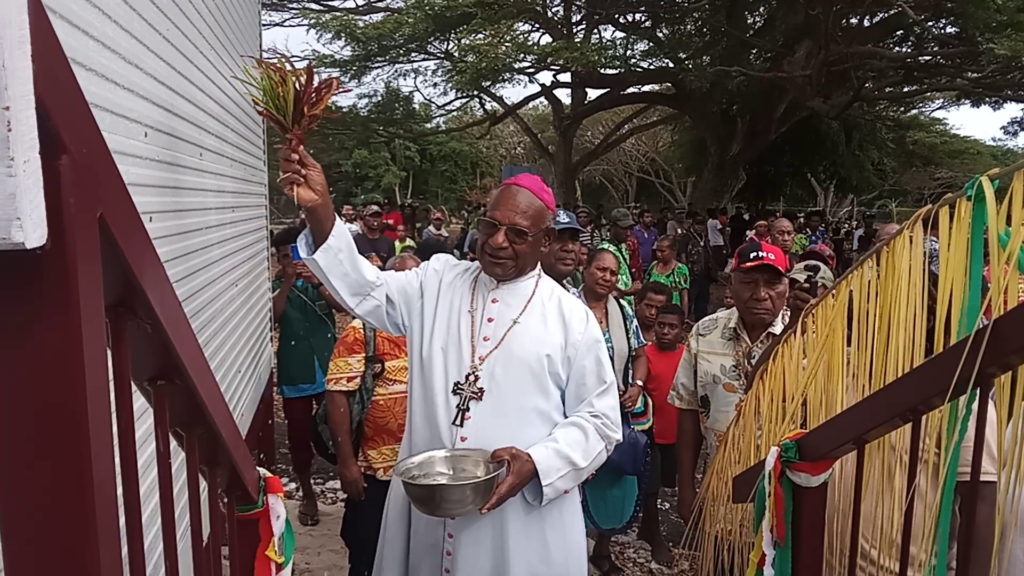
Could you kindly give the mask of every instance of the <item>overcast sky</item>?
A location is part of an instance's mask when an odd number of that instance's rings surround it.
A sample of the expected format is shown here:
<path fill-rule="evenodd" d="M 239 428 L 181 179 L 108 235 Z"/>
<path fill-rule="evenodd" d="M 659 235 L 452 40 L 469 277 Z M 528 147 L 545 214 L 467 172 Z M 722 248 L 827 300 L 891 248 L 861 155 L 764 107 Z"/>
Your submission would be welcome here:
<path fill-rule="evenodd" d="M 949 121 L 953 129 L 962 134 L 984 140 L 1002 137 L 1001 127 L 1021 110 L 1021 106 L 1008 106 L 998 111 L 987 108 L 973 109 L 967 106 L 951 110 L 937 113 Z M 263 31 L 263 44 L 265 48 L 274 47 L 290 53 L 300 53 L 317 46 L 314 38 L 305 28 L 274 28 Z M 505 93 L 511 98 L 525 94 L 525 90 L 512 90 Z M 1017 139 L 1018 144 L 1024 145 L 1024 137 Z"/>

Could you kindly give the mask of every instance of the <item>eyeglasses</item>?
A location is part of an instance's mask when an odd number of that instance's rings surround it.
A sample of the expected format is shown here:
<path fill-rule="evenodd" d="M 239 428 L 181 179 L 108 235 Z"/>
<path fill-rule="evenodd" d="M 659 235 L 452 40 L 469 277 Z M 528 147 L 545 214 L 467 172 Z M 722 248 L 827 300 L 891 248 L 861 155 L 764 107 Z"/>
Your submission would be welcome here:
<path fill-rule="evenodd" d="M 532 232 L 522 227 L 511 225 L 505 226 L 492 219 L 480 216 L 477 220 L 477 230 L 481 237 L 489 238 L 498 233 L 501 229 L 505 229 L 505 235 L 510 244 L 515 245 L 524 245 L 534 236 L 544 231 L 543 228 Z"/>

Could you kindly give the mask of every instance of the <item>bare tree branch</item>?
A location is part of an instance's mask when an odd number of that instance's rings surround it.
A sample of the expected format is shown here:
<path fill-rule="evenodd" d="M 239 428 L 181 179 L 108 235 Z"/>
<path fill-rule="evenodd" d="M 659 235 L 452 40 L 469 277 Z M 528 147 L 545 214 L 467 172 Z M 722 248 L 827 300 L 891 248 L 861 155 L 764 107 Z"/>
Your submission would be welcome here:
<path fill-rule="evenodd" d="M 510 104 L 502 97 L 489 88 L 481 87 L 480 92 L 501 108 L 508 118 L 516 124 L 522 132 L 534 145 L 541 156 L 550 162 L 554 162 L 554 155 L 541 139 L 537 133 L 519 113 L 524 106 L 515 106 Z M 543 90 L 535 94 L 542 95 Z M 518 104 L 523 104 L 521 100 Z"/>
<path fill-rule="evenodd" d="M 598 159 L 628 140 L 633 137 L 684 118 L 681 113 L 671 113 L 646 123 L 632 126 L 618 134 L 608 133 L 593 147 L 575 160 L 576 166 L 585 166 Z"/>

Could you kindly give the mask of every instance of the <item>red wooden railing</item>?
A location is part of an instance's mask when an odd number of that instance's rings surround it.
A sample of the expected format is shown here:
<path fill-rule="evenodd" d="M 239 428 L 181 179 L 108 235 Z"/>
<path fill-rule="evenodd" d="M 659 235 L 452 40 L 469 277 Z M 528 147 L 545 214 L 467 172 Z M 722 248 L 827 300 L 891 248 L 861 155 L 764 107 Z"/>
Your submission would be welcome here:
<path fill-rule="evenodd" d="M 961 340 L 847 409 L 813 429 L 796 441 L 802 461 L 812 461 L 840 458 L 856 451 L 852 524 L 850 532 L 848 575 L 856 575 L 860 533 L 861 499 L 864 482 L 864 450 L 867 445 L 907 425 L 911 425 L 910 451 L 906 485 L 911 491 L 918 474 L 922 421 L 925 415 L 967 394 L 974 388 L 980 388 L 973 412 L 977 415 L 971 474 L 967 490 L 961 503 L 957 545 L 957 576 L 969 576 L 972 554 L 989 554 L 974 547 L 978 491 L 990 393 L 996 378 L 1024 365 L 1024 339 L 1020 338 L 1020 327 L 1024 321 L 1024 305 L 1010 310 L 976 332 L 973 338 Z M 795 575 L 800 576 L 824 576 L 827 495 L 828 484 L 809 489 L 794 486 L 792 537 Z M 898 574 L 908 574 L 915 501 L 908 493 L 907 504 L 904 508 Z M 749 502 L 764 465 L 762 461 L 735 477 L 733 483 L 733 503 Z M 959 370 L 960 366 L 978 367 L 976 377 L 968 370 Z"/>
<path fill-rule="evenodd" d="M 2 386 L 0 405 L 0 536 L 7 576 L 122 575 L 122 537 L 119 524 L 108 367 L 112 373 L 123 503 L 128 574 L 140 576 L 147 572 L 131 387 L 138 387 L 153 409 L 164 569 L 167 576 L 179 575 L 170 440 L 177 442 L 185 454 L 193 575 L 222 575 L 222 543 L 228 543 L 231 576 L 250 573 L 258 537 L 253 527 L 236 523 L 235 505 L 255 500 L 259 479 L 250 450 L 225 400 L 40 1 L 30 1 L 30 19 L 49 238 L 45 248 L 31 252 L 0 252 L 0 379 Z M 248 440 L 273 455 L 272 412 L 265 393 Z M 207 502 L 201 500 L 200 476 L 209 486 Z M 209 535 L 203 535 L 203 508 L 209 516 Z"/>

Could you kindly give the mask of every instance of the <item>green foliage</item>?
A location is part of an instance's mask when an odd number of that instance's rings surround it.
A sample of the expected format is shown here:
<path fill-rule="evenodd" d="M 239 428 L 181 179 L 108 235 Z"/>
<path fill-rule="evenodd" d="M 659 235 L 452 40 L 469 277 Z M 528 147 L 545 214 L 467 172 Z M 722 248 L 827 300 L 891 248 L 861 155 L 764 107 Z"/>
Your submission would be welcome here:
<path fill-rule="evenodd" d="M 417 104 L 412 97 L 389 85 L 379 92 L 368 94 L 352 105 L 337 109 L 309 136 L 306 146 L 324 167 L 336 205 L 389 199 L 394 202 L 416 201 L 453 206 L 463 201 L 467 190 L 477 187 L 480 178 L 501 169 L 471 135 L 462 133 L 442 134 L 413 140 L 400 135 L 425 130 L 431 116 L 429 107 Z M 272 203 L 278 212 L 291 215 L 295 209 L 285 198 L 275 179 L 271 178 Z M 268 158 L 271 174 L 276 174 L 276 149 L 283 141 L 273 132 L 268 132 Z"/>
<path fill-rule="evenodd" d="M 789 204 L 814 205 L 817 199 L 810 179 L 834 185 L 837 191 L 865 202 L 877 202 L 883 199 L 901 199 L 916 206 L 958 189 L 972 176 L 996 167 L 1009 165 L 1024 155 L 1024 151 L 1014 147 L 985 142 L 956 134 L 943 119 L 933 116 L 874 111 L 853 113 L 836 121 L 812 116 L 803 119 L 774 141 L 770 147 L 747 167 L 748 178 L 737 195 L 741 201 L 756 204 L 769 204 L 784 201 Z"/>
<path fill-rule="evenodd" d="M 855 0 L 851 2 L 735 2 L 731 0 L 661 0 L 558 2 L 535 0 L 373 0 L 358 4 L 316 0 L 263 0 L 271 15 L 310 25 L 326 49 L 315 61 L 354 82 L 393 84 L 346 110 L 343 120 L 328 122 L 318 135 L 339 199 L 374 194 L 449 204 L 477 190 L 505 164 L 537 164 L 568 201 L 581 174 L 584 198 L 635 199 L 654 205 L 687 195 L 701 207 L 739 198 L 748 203 L 814 204 L 821 187 L 871 203 L 886 199 L 913 205 L 957 188 L 972 174 L 1013 161 L 1021 151 L 954 135 L 942 121 L 920 112 L 953 104 L 998 105 L 1024 101 L 1024 2 L 1001 0 Z M 1020 117 L 1007 126 L 1009 132 L 1024 130 Z"/>
<path fill-rule="evenodd" d="M 309 24 L 331 51 L 321 55 L 320 62 L 353 79 L 366 79 L 378 74 L 424 75 L 456 93 L 473 95 L 481 87 L 495 88 L 518 84 L 542 71 L 554 72 L 606 69 L 619 63 L 627 64 L 629 39 L 611 34 L 610 22 L 600 25 L 596 14 L 584 3 L 553 3 L 537 0 L 406 0 L 390 4 L 394 9 L 372 14 L 342 10 L 310 17 Z"/>

